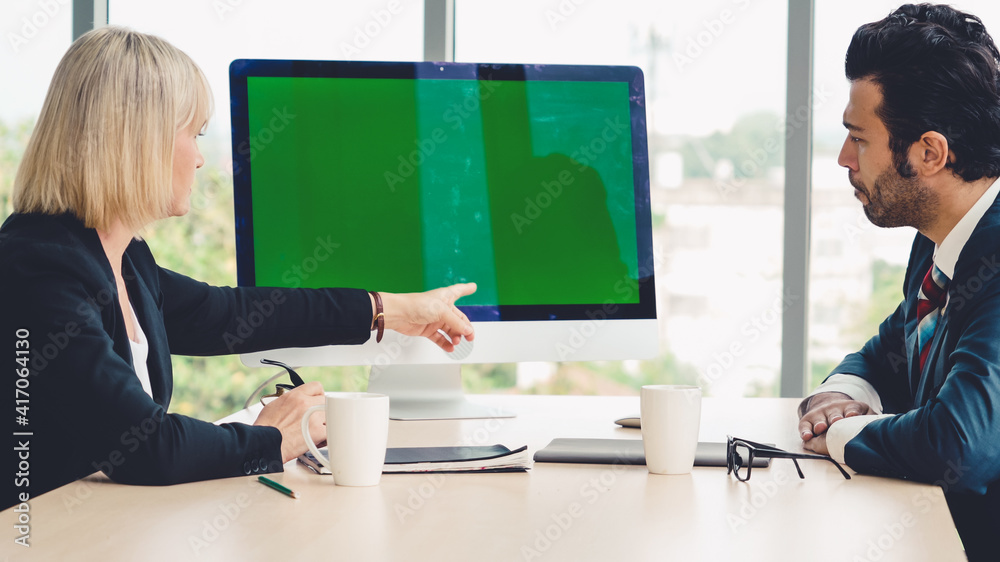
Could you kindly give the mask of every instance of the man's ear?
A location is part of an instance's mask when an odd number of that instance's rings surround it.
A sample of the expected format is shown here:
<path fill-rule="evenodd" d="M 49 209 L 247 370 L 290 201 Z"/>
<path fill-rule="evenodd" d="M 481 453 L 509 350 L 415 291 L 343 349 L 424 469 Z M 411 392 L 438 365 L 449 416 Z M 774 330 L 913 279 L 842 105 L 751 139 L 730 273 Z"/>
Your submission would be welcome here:
<path fill-rule="evenodd" d="M 910 148 L 909 157 L 911 165 L 923 176 L 931 176 L 946 168 L 949 162 L 954 162 L 954 154 L 950 152 L 947 139 L 940 133 L 933 131 L 925 132 Z"/>

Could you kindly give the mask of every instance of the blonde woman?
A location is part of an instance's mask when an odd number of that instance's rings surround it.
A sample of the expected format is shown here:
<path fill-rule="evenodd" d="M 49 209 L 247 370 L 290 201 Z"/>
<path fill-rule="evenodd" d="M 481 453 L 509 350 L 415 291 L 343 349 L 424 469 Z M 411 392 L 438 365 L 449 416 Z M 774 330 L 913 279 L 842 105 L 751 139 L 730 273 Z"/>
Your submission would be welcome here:
<path fill-rule="evenodd" d="M 157 266 L 146 244 L 136 236 L 150 222 L 187 213 L 195 172 L 204 162 L 196 142 L 210 114 L 210 91 L 204 75 L 188 56 L 159 38 L 116 27 L 104 27 L 84 35 L 72 45 L 59 64 L 16 177 L 13 196 L 14 211 L 0 229 L 0 332 L 16 362 L 13 383 L 21 400 L 12 431 L 24 433 L 6 452 L 25 474 L 10 479 L 5 508 L 100 470 L 121 483 L 159 485 L 275 471 L 307 450 L 297 426 L 306 407 L 322 403 L 322 386 L 313 381 L 269 403 L 254 425 L 210 423 L 167 412 L 172 390 L 170 354 L 205 355 L 232 353 L 223 337 L 258 304 L 270 300 L 275 312 L 234 351 L 241 352 L 280 347 L 365 342 L 377 327 L 375 295 L 361 289 L 278 289 L 213 287 Z M 449 352 L 462 339 L 473 339 L 473 327 L 453 302 L 476 289 L 472 283 L 412 294 L 382 294 L 384 328 L 427 337 Z M 312 439 L 320 443 L 325 435 L 321 417 L 313 416 Z"/>

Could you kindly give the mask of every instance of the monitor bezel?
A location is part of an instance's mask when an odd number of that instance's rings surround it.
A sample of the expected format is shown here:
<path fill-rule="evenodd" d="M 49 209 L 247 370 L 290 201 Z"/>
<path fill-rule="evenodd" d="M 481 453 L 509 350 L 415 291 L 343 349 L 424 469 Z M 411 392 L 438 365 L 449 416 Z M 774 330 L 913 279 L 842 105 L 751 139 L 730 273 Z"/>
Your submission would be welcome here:
<path fill-rule="evenodd" d="M 600 319 L 640 320 L 656 318 L 655 301 L 655 265 L 652 237 L 648 154 L 643 73 L 637 66 L 491 64 L 475 63 L 338 61 L 257 59 L 237 59 L 230 64 L 230 93 L 232 129 L 234 198 L 238 286 L 256 286 L 255 269 L 249 139 L 248 77 L 370 78 L 482 80 L 561 81 L 599 81 L 628 83 L 629 90 L 634 196 L 636 212 L 636 232 L 638 303 L 540 304 L 534 305 L 458 306 L 473 322 L 516 322 L 553 320 L 574 321 Z"/>

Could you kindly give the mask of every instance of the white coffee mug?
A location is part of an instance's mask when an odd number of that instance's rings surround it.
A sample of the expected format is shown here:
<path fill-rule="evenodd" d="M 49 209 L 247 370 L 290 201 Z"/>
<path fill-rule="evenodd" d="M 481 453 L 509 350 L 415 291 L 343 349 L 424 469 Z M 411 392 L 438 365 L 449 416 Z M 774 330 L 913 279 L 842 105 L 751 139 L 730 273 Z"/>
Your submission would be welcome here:
<path fill-rule="evenodd" d="M 311 407 L 304 413 L 301 423 L 302 432 L 310 450 L 317 460 L 332 472 L 334 484 L 344 486 L 374 486 L 379 484 L 386 454 L 389 416 L 389 396 L 360 392 L 327 392 L 325 404 Z M 329 454 L 329 461 L 318 450 L 309 434 L 309 419 L 312 414 L 325 409 L 326 421 L 327 447 Z"/>
<path fill-rule="evenodd" d="M 649 472 L 656 474 L 689 474 L 693 467 L 699 434 L 702 393 L 700 387 L 679 385 L 649 385 L 641 387 L 640 398 L 640 412 L 641 430 L 646 462 Z"/>

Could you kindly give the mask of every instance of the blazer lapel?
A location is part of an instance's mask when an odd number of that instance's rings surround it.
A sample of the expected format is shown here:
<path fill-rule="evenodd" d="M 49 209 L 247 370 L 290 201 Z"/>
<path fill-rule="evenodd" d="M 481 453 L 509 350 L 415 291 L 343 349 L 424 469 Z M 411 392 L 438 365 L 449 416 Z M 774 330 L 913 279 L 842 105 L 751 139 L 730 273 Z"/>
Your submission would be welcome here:
<path fill-rule="evenodd" d="M 167 409 L 172 391 L 171 364 L 168 344 L 163 324 L 162 314 L 145 281 L 137 274 L 129 256 L 125 254 L 123 261 L 123 276 L 127 274 L 126 282 L 131 302 L 149 345 L 149 351 L 147 365 L 154 402 Z"/>

